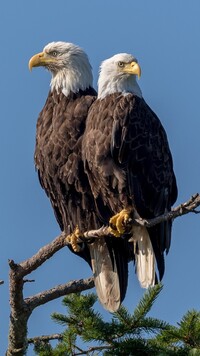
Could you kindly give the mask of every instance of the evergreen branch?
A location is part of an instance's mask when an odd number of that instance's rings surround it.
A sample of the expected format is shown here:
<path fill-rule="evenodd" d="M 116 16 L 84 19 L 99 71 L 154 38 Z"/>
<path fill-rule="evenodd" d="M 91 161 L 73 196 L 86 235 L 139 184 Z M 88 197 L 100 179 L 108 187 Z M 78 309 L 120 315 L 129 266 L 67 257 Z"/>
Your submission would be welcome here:
<path fill-rule="evenodd" d="M 131 316 L 126 308 L 122 305 L 117 312 L 114 313 L 114 317 L 115 317 L 123 323 L 129 327 L 130 327 L 130 326 L 132 319 L 131 321 Z"/>
<path fill-rule="evenodd" d="M 186 313 L 183 317 L 179 324 L 177 323 L 179 327 L 171 326 L 162 332 L 161 333 L 161 334 L 157 336 L 156 340 L 158 344 L 165 345 L 171 348 L 180 346 L 185 349 L 189 349 L 195 347 L 199 350 L 200 348 L 200 313 L 194 310 L 191 310 Z"/>
<path fill-rule="evenodd" d="M 81 348 L 76 345 L 72 345 L 73 348 L 76 349 L 80 352 L 84 352 Z"/>
<path fill-rule="evenodd" d="M 200 348 L 200 339 L 199 334 L 200 322 L 199 317 L 200 313 L 193 311 L 189 312 L 184 316 L 179 324 L 179 328 L 172 326 L 161 320 L 150 317 L 145 317 L 147 310 L 156 298 L 162 288 L 161 285 L 151 289 L 150 293 L 146 293 L 137 307 L 136 316 L 140 315 L 136 326 L 133 312 L 131 317 L 125 307 L 121 307 L 119 311 L 113 315 L 111 322 L 107 323 L 103 321 L 101 316 L 93 310 L 94 295 L 81 295 L 73 294 L 64 298 L 63 303 L 68 308 L 68 315 L 54 314 L 54 318 L 57 322 L 61 321 L 67 328 L 63 335 L 63 340 L 53 349 L 52 355 L 58 355 L 63 354 L 61 352 L 75 356 L 83 355 L 102 354 L 109 356 L 133 355 L 138 356 L 142 355 L 146 356 L 151 355 L 163 355 L 169 356 L 176 355 L 185 356 L 191 354 L 188 352 L 199 352 Z M 78 334 L 83 341 L 96 342 L 97 345 L 89 347 L 85 351 L 76 344 Z M 48 352 L 50 345 L 41 345 L 41 350 L 45 351 L 44 355 L 49 355 Z M 154 338 L 146 338 L 149 333 L 157 333 L 162 332 Z M 138 315 L 138 309 L 142 310 Z M 144 332 L 144 337 L 141 333 Z M 126 320 L 127 315 L 128 321 Z"/>
<path fill-rule="evenodd" d="M 167 330 L 164 330 L 162 333 L 157 336 L 157 341 L 158 341 L 163 344 L 167 345 L 179 343 L 183 341 L 182 338 L 182 336 L 179 329 L 178 328 L 174 326 L 169 326 L 171 327 Z"/>
<path fill-rule="evenodd" d="M 143 319 L 150 310 L 151 309 L 153 304 L 161 291 L 163 287 L 161 284 L 158 284 L 153 287 L 150 287 L 145 293 L 143 297 L 140 301 L 138 305 L 135 309 L 132 318 L 132 323 L 137 327 L 141 319 Z"/>
<path fill-rule="evenodd" d="M 167 331 L 170 329 L 170 325 L 166 322 L 158 319 L 156 318 L 148 317 L 144 317 L 146 318 L 142 319 L 138 325 L 138 329 L 145 332 L 146 333 L 157 333 L 161 331 Z"/>
<path fill-rule="evenodd" d="M 122 338 L 126 335 L 131 335 L 139 337 L 142 331 L 154 333 L 158 332 L 160 330 L 165 330 L 168 328 L 168 324 L 155 318 L 147 318 L 145 317 L 151 308 L 157 297 L 162 289 L 162 285 L 160 283 L 154 287 L 148 289 L 145 293 L 143 297 L 131 316 L 126 309 L 122 305 L 116 313 L 114 313 L 114 318 L 117 318 L 120 322 L 118 325 L 118 331 L 115 330 L 115 335 L 112 341 Z M 112 322 L 112 328 L 116 327 L 115 323 Z"/>
<path fill-rule="evenodd" d="M 181 327 L 179 328 L 182 338 L 183 342 L 191 346 L 200 346 L 200 312 L 198 312 L 194 310 L 190 310 L 183 316 L 182 320 L 177 324 Z"/>

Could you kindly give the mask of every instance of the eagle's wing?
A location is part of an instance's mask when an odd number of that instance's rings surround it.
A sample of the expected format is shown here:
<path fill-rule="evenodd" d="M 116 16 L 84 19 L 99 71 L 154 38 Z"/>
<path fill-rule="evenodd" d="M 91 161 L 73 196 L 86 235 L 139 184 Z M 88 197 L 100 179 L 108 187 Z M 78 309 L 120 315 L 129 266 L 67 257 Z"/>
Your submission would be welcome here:
<path fill-rule="evenodd" d="M 145 102 L 144 100 L 130 94 L 121 98 L 120 105 L 117 105 L 114 114 L 114 119 L 112 131 L 112 143 L 111 148 L 112 156 L 115 162 L 126 174 L 128 193 L 139 214 L 143 218 L 152 218 L 160 215 L 169 210 L 176 200 L 177 196 L 177 189 L 175 176 L 173 170 L 172 158 L 165 130 L 157 117 Z M 157 262 L 160 278 L 162 278 L 164 271 L 164 259 L 163 252 L 169 250 L 171 237 L 171 221 L 166 221 L 159 224 L 147 230 L 148 231 L 151 241 Z"/>

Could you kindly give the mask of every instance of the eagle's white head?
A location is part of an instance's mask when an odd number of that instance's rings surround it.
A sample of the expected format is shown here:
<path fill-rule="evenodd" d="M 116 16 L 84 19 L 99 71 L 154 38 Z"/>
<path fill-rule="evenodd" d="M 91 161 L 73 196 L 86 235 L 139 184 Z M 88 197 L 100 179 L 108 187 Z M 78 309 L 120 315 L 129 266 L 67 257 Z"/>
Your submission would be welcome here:
<path fill-rule="evenodd" d="M 58 93 L 61 90 L 66 97 L 70 92 L 76 93 L 80 90 L 84 90 L 92 86 L 93 78 L 92 73 L 92 69 L 87 55 L 81 48 L 74 44 L 60 41 L 61 42 L 52 42 L 46 45 L 41 53 L 36 54 L 31 58 L 29 62 L 29 66 L 30 70 L 34 67 L 43 66 L 49 70 L 52 74 L 51 86 L 51 90 L 55 89 Z"/>
<path fill-rule="evenodd" d="M 125 95 L 129 93 L 133 93 L 139 97 L 142 97 L 142 93 L 140 88 L 136 80 L 136 74 L 139 78 L 141 74 L 140 67 L 135 57 L 130 54 L 125 53 L 121 53 L 115 55 L 112 57 L 103 61 L 100 67 L 100 72 L 98 82 L 98 98 L 102 99 L 110 94 L 119 92 Z"/>

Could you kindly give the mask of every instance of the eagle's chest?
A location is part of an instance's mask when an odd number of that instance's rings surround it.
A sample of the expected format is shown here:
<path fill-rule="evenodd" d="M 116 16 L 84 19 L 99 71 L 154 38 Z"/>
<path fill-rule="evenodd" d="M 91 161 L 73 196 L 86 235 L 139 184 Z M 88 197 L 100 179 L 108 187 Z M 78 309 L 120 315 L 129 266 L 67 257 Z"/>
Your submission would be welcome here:
<path fill-rule="evenodd" d="M 99 120 L 97 119 L 93 126 L 93 130 L 91 130 L 93 133 L 94 142 L 94 147 L 98 157 L 98 152 L 105 157 L 110 154 L 110 150 L 112 137 L 113 124 L 114 122 L 112 117 L 108 115 L 103 117 Z"/>
<path fill-rule="evenodd" d="M 67 112 L 62 112 L 52 115 L 52 117 L 47 119 L 44 117 L 38 124 L 37 129 L 36 150 L 35 152 L 36 162 L 39 160 L 41 164 L 42 164 L 47 172 L 50 166 L 51 170 L 55 171 L 60 169 L 67 164 L 70 159 L 70 155 L 74 152 L 75 148 L 77 145 L 78 140 L 81 135 L 83 130 L 82 126 L 83 126 L 81 119 L 75 118 Z"/>

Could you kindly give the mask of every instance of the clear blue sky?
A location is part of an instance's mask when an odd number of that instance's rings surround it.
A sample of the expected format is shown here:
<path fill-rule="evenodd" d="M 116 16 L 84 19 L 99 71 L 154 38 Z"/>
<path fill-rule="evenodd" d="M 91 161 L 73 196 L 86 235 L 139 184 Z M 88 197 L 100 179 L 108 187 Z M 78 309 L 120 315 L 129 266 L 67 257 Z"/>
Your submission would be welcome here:
<path fill-rule="evenodd" d="M 200 30 L 200 0 L 189 1 L 184 0 L 162 1 L 158 0 L 144 1 L 126 0 L 80 1 L 54 0 L 17 1 L 5 0 L 1 4 L 0 41 L 1 45 L 0 86 L 1 107 L 0 154 L 1 169 L 0 182 L 1 241 L 0 258 L 0 278 L 6 281 L 0 288 L 0 317 L 1 321 L 0 344 L 0 355 L 4 353 L 7 343 L 7 335 L 9 311 L 8 294 L 8 258 L 19 262 L 29 257 L 60 233 L 47 198 L 39 185 L 33 161 L 36 119 L 45 102 L 49 88 L 50 77 L 49 73 L 39 68 L 30 73 L 27 65 L 30 57 L 41 50 L 48 42 L 60 40 L 72 42 L 83 47 L 90 57 L 94 73 L 94 86 L 96 87 L 98 68 L 102 60 L 120 52 L 134 53 L 142 67 L 142 77 L 139 83 L 142 89 L 144 98 L 160 118 L 167 132 L 174 160 L 174 164 L 179 190 L 178 204 L 187 200 L 191 194 L 200 191 L 200 162 L 199 158 L 200 146 L 199 134 L 200 130 L 200 114 L 199 110 L 200 56 L 199 38 Z M 189 308 L 200 309 L 200 262 L 199 258 L 200 242 L 200 216 L 189 215 L 178 219 L 174 222 L 172 243 L 170 252 L 166 259 L 166 272 L 163 280 L 164 288 L 152 311 L 152 315 L 175 324 Z M 25 297 L 76 278 L 91 276 L 90 268 L 83 261 L 64 249 L 29 277 L 36 281 L 25 285 Z M 40 308 L 33 313 L 29 323 L 29 337 L 63 330 L 49 319 L 52 311 L 63 311 L 60 299 Z M 130 266 L 128 293 L 124 303 L 132 311 L 143 293 L 134 274 L 134 268 Z M 28 355 L 33 355 L 31 348 Z"/>

